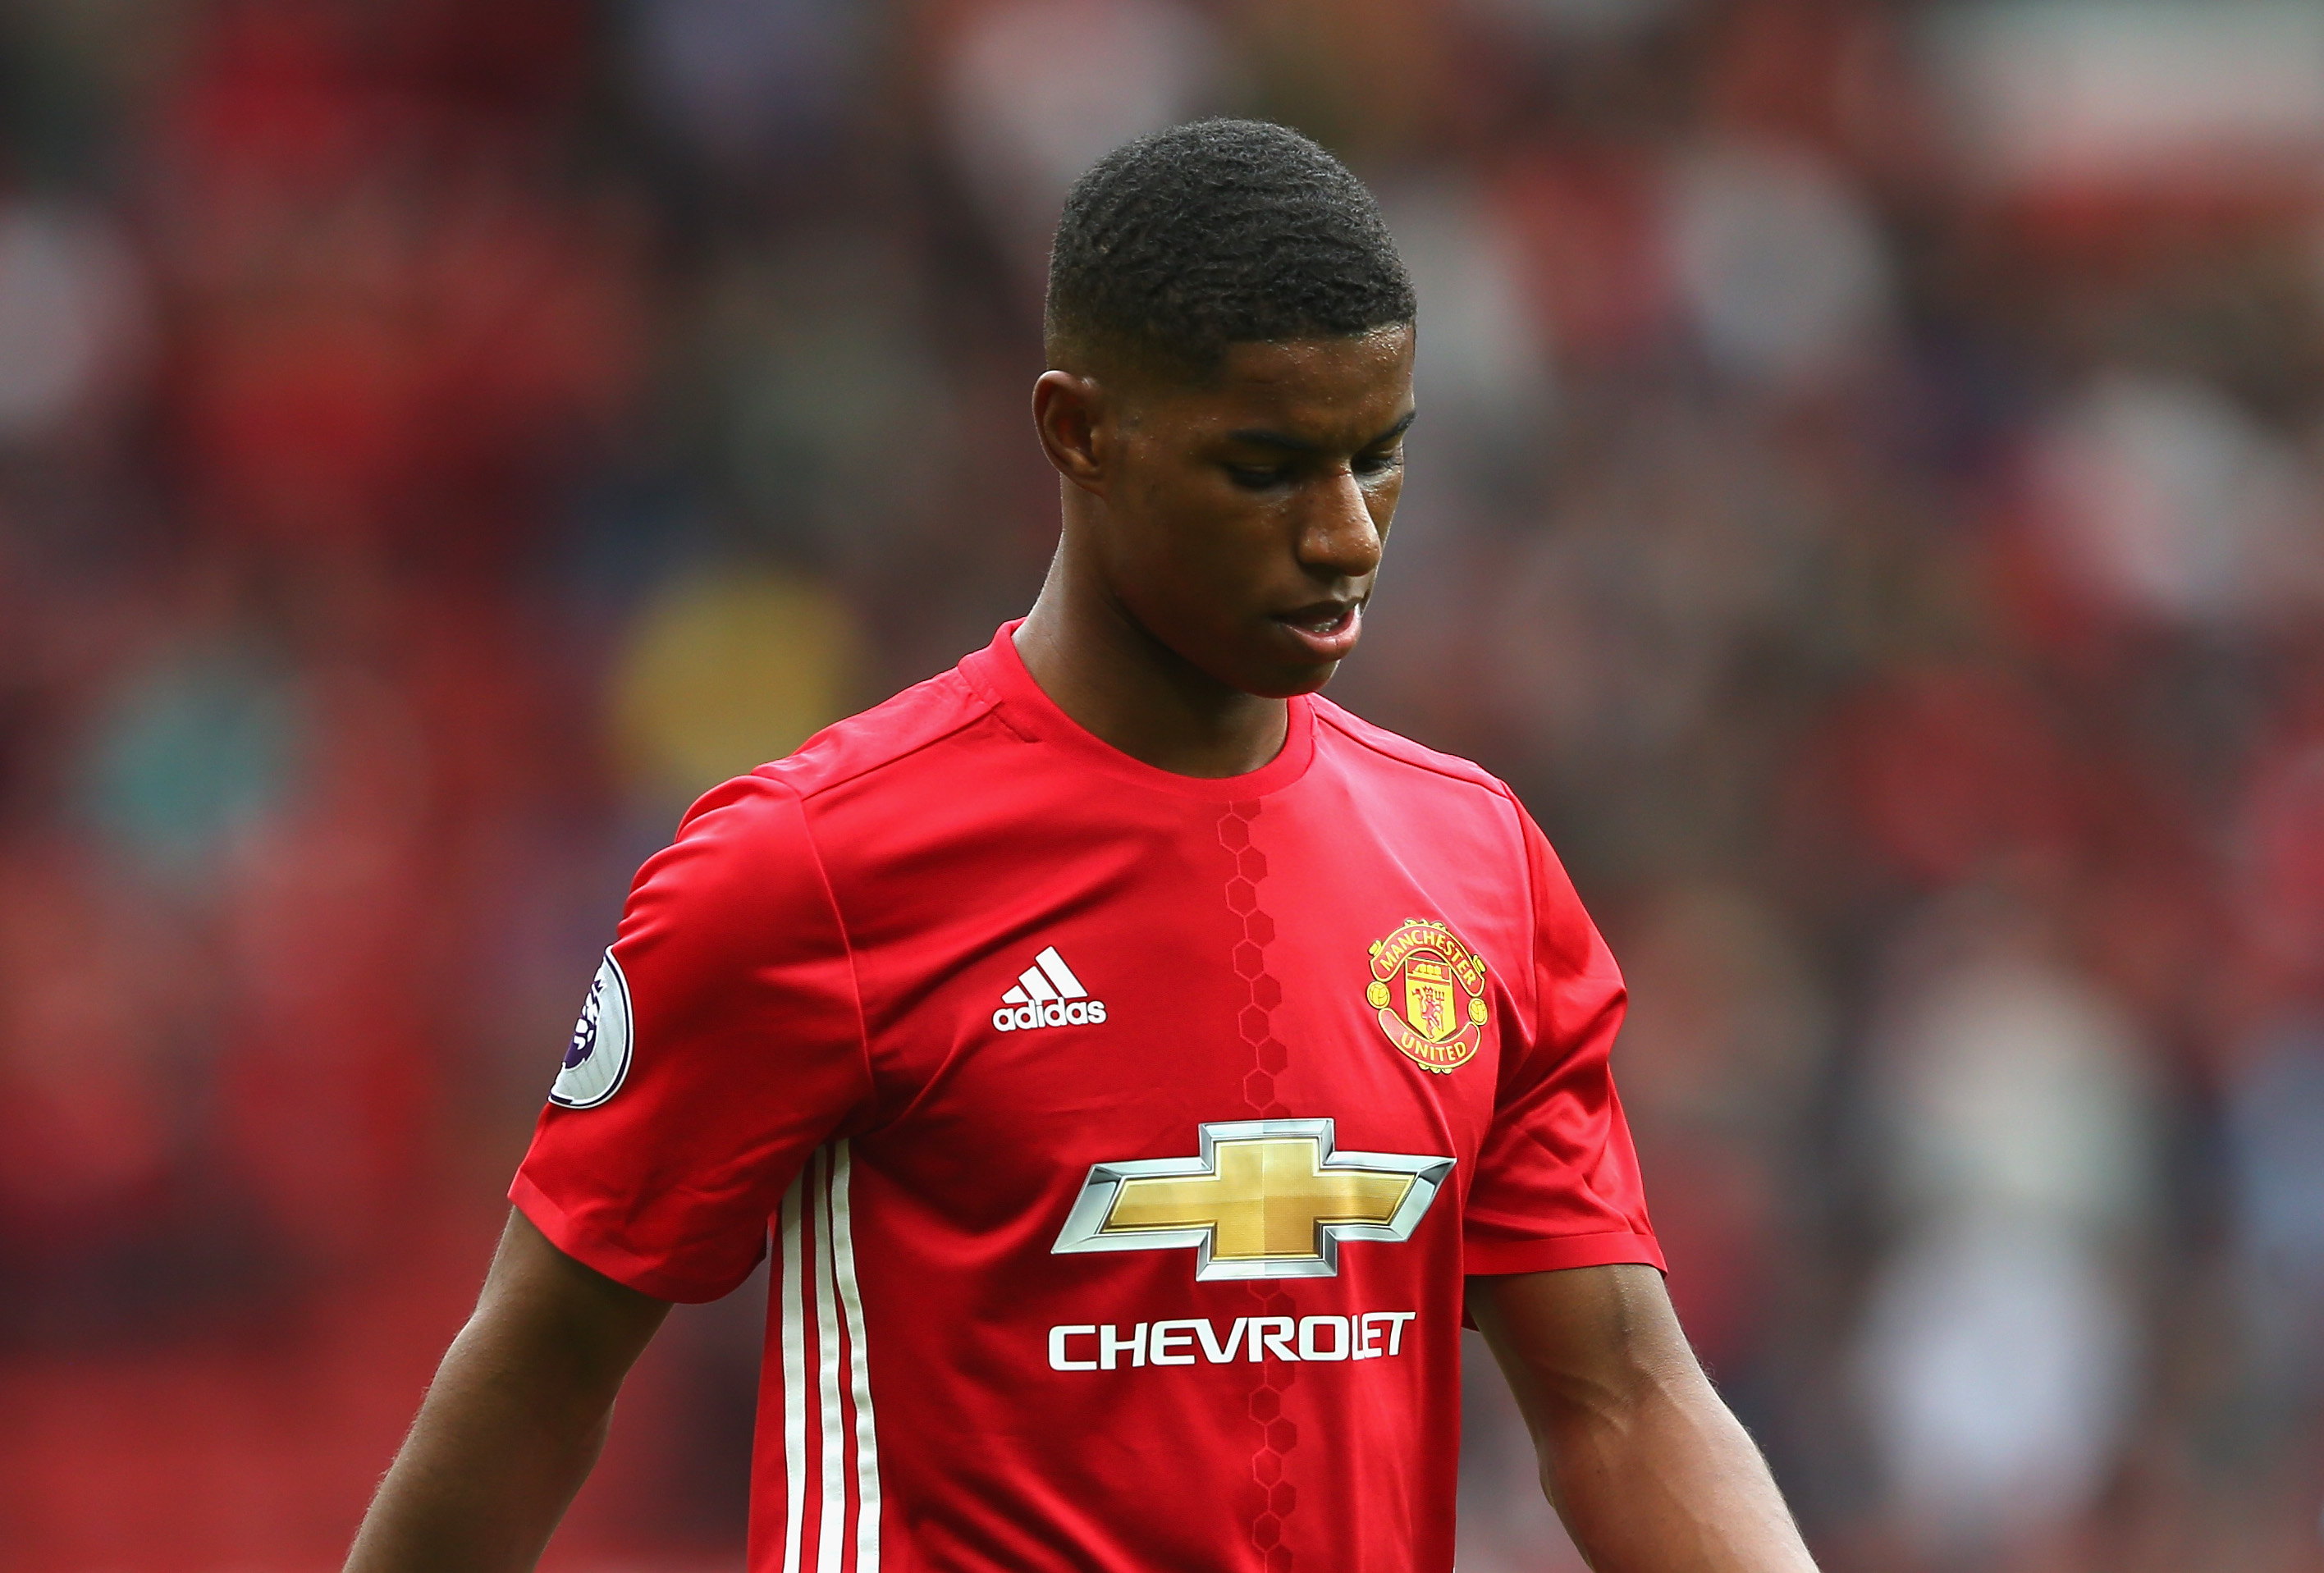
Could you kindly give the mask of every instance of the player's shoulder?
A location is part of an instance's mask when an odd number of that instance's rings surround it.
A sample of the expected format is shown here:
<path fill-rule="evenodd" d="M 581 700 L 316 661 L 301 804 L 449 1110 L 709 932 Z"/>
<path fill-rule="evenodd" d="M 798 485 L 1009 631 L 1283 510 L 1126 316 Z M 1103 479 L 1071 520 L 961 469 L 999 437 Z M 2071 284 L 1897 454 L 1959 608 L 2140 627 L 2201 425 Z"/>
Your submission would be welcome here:
<path fill-rule="evenodd" d="M 779 785 L 804 800 L 881 773 L 931 764 L 930 753 L 991 718 L 992 703 L 954 668 L 909 687 L 880 704 L 823 729 L 787 758 L 760 767 L 753 776 Z"/>
<path fill-rule="evenodd" d="M 954 670 L 928 679 L 870 709 L 821 730 L 789 755 L 712 787 L 690 807 L 681 823 L 679 840 L 803 840 L 807 837 L 806 806 L 830 789 L 925 759 L 937 746 L 986 719 L 991 705 Z"/>
<path fill-rule="evenodd" d="M 1393 779 L 1405 787 L 1438 794 L 1499 818 L 1517 812 L 1516 799 L 1508 787 L 1495 776 L 1469 759 L 1435 750 L 1358 716 L 1319 695 L 1312 700 L 1320 740 L 1338 744 L 1333 751 L 1345 759 L 1352 768 Z"/>

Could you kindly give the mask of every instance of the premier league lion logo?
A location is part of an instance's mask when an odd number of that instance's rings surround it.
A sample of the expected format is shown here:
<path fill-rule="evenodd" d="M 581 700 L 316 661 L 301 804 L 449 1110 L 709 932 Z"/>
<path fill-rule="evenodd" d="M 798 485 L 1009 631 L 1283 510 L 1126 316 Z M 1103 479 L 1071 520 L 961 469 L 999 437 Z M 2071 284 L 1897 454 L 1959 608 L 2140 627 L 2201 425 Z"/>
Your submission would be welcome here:
<path fill-rule="evenodd" d="M 604 980 L 602 973 L 593 983 L 562 1062 L 562 1068 L 569 1072 L 589 1059 L 595 1050 Z"/>
<path fill-rule="evenodd" d="M 609 950 L 592 984 L 549 1094 L 550 1102 L 567 1108 L 588 1108 L 603 1103 L 619 1090 L 629 1068 L 632 1043 L 631 1003 L 626 978 Z"/>
<path fill-rule="evenodd" d="M 1448 1074 L 1477 1053 L 1489 1014 L 1485 996 L 1486 964 L 1441 922 L 1414 918 L 1370 947 L 1371 980 L 1365 994 L 1384 1033 L 1397 1049 L 1428 1072 Z"/>

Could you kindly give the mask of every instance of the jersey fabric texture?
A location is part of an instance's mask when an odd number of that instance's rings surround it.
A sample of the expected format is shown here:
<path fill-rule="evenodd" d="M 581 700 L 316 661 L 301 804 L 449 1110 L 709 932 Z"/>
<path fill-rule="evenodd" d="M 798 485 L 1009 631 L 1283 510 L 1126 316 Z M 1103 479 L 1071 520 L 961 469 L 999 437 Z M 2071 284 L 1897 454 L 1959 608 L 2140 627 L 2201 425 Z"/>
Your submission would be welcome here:
<path fill-rule="evenodd" d="M 1038 689 L 1013 649 L 1011 625 L 957 667 L 704 797 L 637 878 L 604 971 L 626 1003 L 625 1073 L 594 1106 L 546 1108 L 511 1196 L 564 1252 L 651 1296 L 696 1302 L 730 1292 L 773 1250 L 749 1554 L 752 1573 L 1444 1572 L 1452 1568 L 1464 1276 L 1660 1260 L 1608 1059 L 1626 999 L 1619 973 L 1539 830 L 1498 780 L 1308 698 L 1290 701 L 1287 742 L 1266 768 L 1232 779 L 1186 778 L 1138 763 L 1081 730 Z"/>

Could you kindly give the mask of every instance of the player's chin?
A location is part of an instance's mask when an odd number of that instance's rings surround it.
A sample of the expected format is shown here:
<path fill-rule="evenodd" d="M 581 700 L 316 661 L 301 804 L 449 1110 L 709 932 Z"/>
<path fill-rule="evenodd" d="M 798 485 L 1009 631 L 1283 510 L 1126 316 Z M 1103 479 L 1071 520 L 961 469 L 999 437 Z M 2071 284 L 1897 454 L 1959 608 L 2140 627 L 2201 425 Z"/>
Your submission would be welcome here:
<path fill-rule="evenodd" d="M 1258 658 L 1242 662 L 1237 685 L 1259 697 L 1286 698 L 1314 693 L 1327 685 L 1344 657 L 1343 653 L 1323 654 L 1278 638 L 1267 639 L 1264 652 L 1252 652 Z"/>
<path fill-rule="evenodd" d="M 1277 668 L 1247 675 L 1238 685 L 1247 692 L 1260 697 L 1285 699 L 1314 693 L 1327 685 L 1340 663 L 1335 660 L 1294 668 Z"/>

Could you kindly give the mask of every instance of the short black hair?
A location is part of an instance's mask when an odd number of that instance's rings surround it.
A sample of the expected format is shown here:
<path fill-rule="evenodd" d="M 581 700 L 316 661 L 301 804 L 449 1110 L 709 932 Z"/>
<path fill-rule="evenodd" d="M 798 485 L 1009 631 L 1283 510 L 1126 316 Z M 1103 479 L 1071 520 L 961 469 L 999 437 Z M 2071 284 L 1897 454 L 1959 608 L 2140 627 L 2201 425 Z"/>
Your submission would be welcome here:
<path fill-rule="evenodd" d="M 1044 333 L 1053 357 L 1077 351 L 1200 377 L 1213 373 L 1229 345 L 1238 343 L 1358 335 L 1413 321 L 1416 304 L 1412 282 L 1371 192 L 1332 154 L 1296 131 L 1260 120 L 1210 119 L 1168 128 L 1119 147 L 1084 173 L 1067 195 L 1052 248 Z"/>

